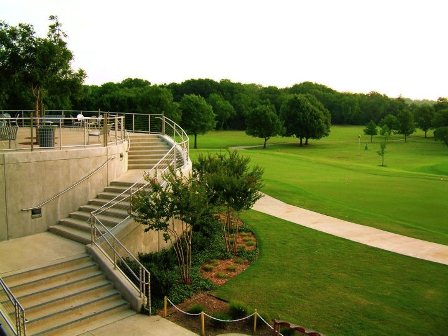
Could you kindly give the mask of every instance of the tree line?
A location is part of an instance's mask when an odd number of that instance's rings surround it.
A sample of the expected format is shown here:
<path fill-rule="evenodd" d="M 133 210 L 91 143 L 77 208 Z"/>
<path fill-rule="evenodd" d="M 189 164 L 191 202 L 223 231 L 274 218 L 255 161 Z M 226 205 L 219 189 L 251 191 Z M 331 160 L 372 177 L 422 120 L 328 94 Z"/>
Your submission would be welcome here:
<path fill-rule="evenodd" d="M 107 83 L 100 85 L 83 85 L 86 74 L 83 70 L 72 70 L 73 53 L 67 48 L 66 36 L 57 17 L 51 16 L 47 38 L 37 37 L 32 26 L 27 24 L 12 26 L 0 21 L 0 109 L 34 109 L 37 114 L 47 109 L 119 111 L 137 113 L 162 113 L 179 123 L 195 136 L 209 129 L 228 130 L 246 130 L 248 134 L 264 138 L 264 144 L 272 136 L 278 134 L 295 135 L 305 144 L 311 139 L 328 135 L 330 124 L 342 124 L 365 125 L 371 121 L 378 125 L 391 116 L 400 120 L 411 114 L 412 121 L 406 135 L 414 125 L 425 131 L 448 126 L 445 114 L 448 109 L 447 98 L 439 98 L 438 102 L 426 101 L 414 101 L 400 97 L 395 99 L 373 91 L 367 94 L 339 92 L 321 84 L 305 82 L 286 88 L 239 83 L 226 79 L 218 81 L 210 79 L 190 79 L 183 82 L 157 85 L 143 79 L 129 78 L 119 83 Z M 260 119 L 269 121 L 261 124 Z M 294 107 L 301 112 L 293 112 Z"/>

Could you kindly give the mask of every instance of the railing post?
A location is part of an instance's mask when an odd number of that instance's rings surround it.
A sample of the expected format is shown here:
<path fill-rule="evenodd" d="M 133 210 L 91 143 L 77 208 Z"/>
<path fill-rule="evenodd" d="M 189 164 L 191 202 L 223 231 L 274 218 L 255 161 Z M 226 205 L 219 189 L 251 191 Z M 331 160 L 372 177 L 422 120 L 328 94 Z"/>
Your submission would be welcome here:
<path fill-rule="evenodd" d="M 205 333 L 205 316 L 203 311 L 202 310 L 200 317 L 201 315 L 201 336 L 206 336 Z"/>
<path fill-rule="evenodd" d="M 165 117 L 166 116 L 162 115 L 162 135 L 165 135 Z"/>
<path fill-rule="evenodd" d="M 257 318 L 258 312 L 257 314 L 257 309 L 255 309 L 254 316 L 253 331 L 254 336 L 256 334 L 257 324 Z"/>
<path fill-rule="evenodd" d="M 115 115 L 115 128 L 114 126 L 115 130 L 115 144 L 119 143 L 118 142 L 117 138 L 118 136 L 118 129 L 117 131 L 118 125 L 118 117 L 119 116 Z"/>
<path fill-rule="evenodd" d="M 62 147 L 62 124 L 63 120 L 61 118 L 59 121 L 59 148 L 61 151 Z"/>
<path fill-rule="evenodd" d="M 164 318 L 168 317 L 167 316 L 167 296 L 164 296 Z"/>

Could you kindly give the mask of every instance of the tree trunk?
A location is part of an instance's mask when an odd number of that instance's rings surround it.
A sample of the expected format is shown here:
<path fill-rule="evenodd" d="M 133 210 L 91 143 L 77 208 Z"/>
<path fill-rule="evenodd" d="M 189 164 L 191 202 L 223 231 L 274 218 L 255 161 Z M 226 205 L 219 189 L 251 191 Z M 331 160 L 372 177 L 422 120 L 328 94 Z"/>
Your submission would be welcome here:
<path fill-rule="evenodd" d="M 308 145 L 308 137 L 306 137 L 305 140 L 305 145 Z"/>
<path fill-rule="evenodd" d="M 371 135 L 371 144 L 373 141 L 373 135 Z"/>
<path fill-rule="evenodd" d="M 267 138 L 264 138 L 264 142 L 263 149 L 266 149 Z"/>
<path fill-rule="evenodd" d="M 197 149 L 197 134 L 194 134 L 194 149 Z"/>
<path fill-rule="evenodd" d="M 405 140 L 405 144 L 407 141 L 407 136 L 408 135 L 404 134 Z"/>
<path fill-rule="evenodd" d="M 427 138 L 427 130 L 423 131 L 425 132 L 425 138 Z"/>
<path fill-rule="evenodd" d="M 300 146 L 303 146 L 303 137 L 300 137 Z"/>

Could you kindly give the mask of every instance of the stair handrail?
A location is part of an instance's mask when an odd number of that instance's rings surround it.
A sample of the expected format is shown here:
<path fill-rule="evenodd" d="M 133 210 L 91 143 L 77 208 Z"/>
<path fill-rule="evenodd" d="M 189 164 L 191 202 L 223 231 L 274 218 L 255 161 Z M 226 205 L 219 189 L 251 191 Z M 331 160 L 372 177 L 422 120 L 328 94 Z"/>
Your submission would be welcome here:
<path fill-rule="evenodd" d="M 57 193 L 45 201 L 33 207 L 20 209 L 22 210 L 20 211 L 30 211 L 37 208 L 41 208 L 41 207 L 58 198 L 62 195 L 71 190 L 80 184 L 88 179 L 96 173 L 105 166 L 112 160 L 115 158 L 113 157 L 109 157 L 105 162 L 88 174 L 79 180 L 63 190 Z"/>
<path fill-rule="evenodd" d="M 9 320 L 9 316 L 5 316 L 2 310 L 0 308 L 0 313 L 6 322 L 13 333 L 18 336 L 26 336 L 26 329 L 25 322 L 26 324 L 25 314 L 25 310 L 23 307 L 11 291 L 4 281 L 0 277 L 0 289 L 5 293 L 7 298 L 9 302 L 14 308 L 15 326 L 11 324 L 11 321 Z"/>
<path fill-rule="evenodd" d="M 134 183 L 127 189 L 99 208 L 93 211 L 90 216 L 91 230 L 91 237 L 92 243 L 117 267 L 117 258 L 122 262 L 120 266 L 125 265 L 127 272 L 119 268 L 131 284 L 136 288 L 138 288 L 129 277 L 129 273 L 138 284 L 139 295 L 145 297 L 147 308 L 151 313 L 150 282 L 150 273 L 131 252 L 127 249 L 107 226 L 103 224 L 98 216 L 119 203 L 131 197 L 137 192 L 146 187 L 150 183 L 144 178 L 155 171 L 156 179 L 160 166 L 167 161 L 166 167 L 163 167 L 161 177 L 170 166 L 174 166 L 174 169 L 181 169 L 189 162 L 189 138 L 186 132 L 172 120 L 163 116 L 157 118 L 162 119 L 162 135 L 167 137 L 166 130 L 167 126 L 172 129 L 172 135 L 173 145 L 168 151 L 141 179 Z M 139 266 L 139 275 L 137 275 L 126 262 L 126 257 Z M 100 244 L 104 241 L 113 253 L 112 259 Z M 182 155 L 182 165 L 178 167 L 177 162 L 179 151 Z M 116 225 L 114 229 L 125 221 L 130 218 L 130 214 Z M 117 245 L 126 254 L 125 258 L 117 249 Z M 176 141 L 178 137 L 181 141 Z"/>
<path fill-rule="evenodd" d="M 144 298 L 143 305 L 151 316 L 150 276 L 150 273 L 140 262 L 120 241 L 110 230 L 110 229 L 94 216 L 91 216 L 89 220 L 92 228 L 91 235 L 92 233 L 92 242 L 105 256 L 114 265 L 114 269 L 118 268 L 134 288 L 139 292 L 139 296 Z M 113 252 L 113 258 L 111 258 L 101 245 L 100 240 L 102 242 L 106 242 L 109 247 Z M 128 259 L 137 265 L 139 270 L 139 275 L 135 274 L 134 270 L 129 266 L 126 259 Z M 134 278 L 135 282 L 129 279 L 129 273 Z M 120 253 L 117 247 L 121 248 L 125 253 Z M 122 271 L 122 266 L 126 266 L 126 272 Z M 99 238 L 96 237 L 97 233 L 101 234 Z M 113 241 L 109 242 L 108 236 Z M 117 263 L 117 258 L 119 259 L 120 263 Z M 136 282 L 139 284 L 137 289 Z"/>

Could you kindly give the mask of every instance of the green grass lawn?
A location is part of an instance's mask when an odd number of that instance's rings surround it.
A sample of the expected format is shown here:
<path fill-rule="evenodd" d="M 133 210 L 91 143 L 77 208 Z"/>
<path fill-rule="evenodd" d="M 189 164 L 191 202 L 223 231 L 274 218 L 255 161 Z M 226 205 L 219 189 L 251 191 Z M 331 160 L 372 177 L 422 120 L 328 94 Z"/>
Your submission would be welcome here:
<path fill-rule="evenodd" d="M 239 300 L 273 317 L 278 317 L 319 331 L 328 335 L 446 335 L 448 328 L 448 267 L 380 250 L 315 231 L 253 211 L 243 213 L 243 219 L 256 233 L 260 250 L 260 257 L 250 268 L 218 289 L 215 294 L 226 300 Z"/>
<path fill-rule="evenodd" d="M 409 236 L 448 245 L 448 148 L 440 142 L 435 142 L 432 137 L 425 139 L 421 133 L 411 136 L 405 144 L 401 136 L 395 135 L 390 138 L 386 150 L 385 167 L 380 167 L 380 158 L 377 154 L 382 137 L 374 137 L 374 143 L 370 143 L 370 137 L 364 136 L 362 131 L 363 127 L 355 126 L 333 126 L 330 137 L 319 140 L 311 140 L 308 147 L 299 147 L 297 139 L 276 137 L 268 141 L 268 149 L 252 148 L 243 152 L 264 169 L 264 192 L 288 203 L 358 223 Z M 229 147 L 261 145 L 263 140 L 247 136 L 242 132 L 213 132 L 199 137 L 199 150 L 191 150 L 191 156 L 193 160 L 199 153 L 209 151 L 219 151 Z M 357 135 L 362 135 L 360 143 Z"/>

